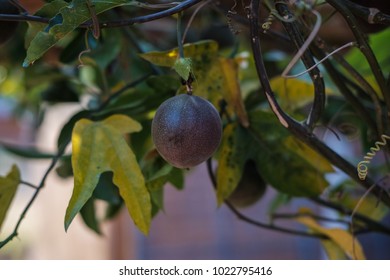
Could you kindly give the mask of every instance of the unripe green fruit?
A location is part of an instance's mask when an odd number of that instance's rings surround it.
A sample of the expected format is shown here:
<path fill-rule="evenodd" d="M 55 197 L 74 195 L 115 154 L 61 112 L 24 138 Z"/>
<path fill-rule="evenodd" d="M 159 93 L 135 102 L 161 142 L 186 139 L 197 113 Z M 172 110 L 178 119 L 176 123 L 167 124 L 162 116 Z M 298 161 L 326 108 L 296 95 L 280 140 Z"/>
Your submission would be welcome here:
<path fill-rule="evenodd" d="M 262 178 L 259 174 L 253 161 L 250 160 L 246 162 L 242 176 L 236 188 L 233 193 L 229 196 L 228 201 L 234 206 L 238 208 L 248 207 L 252 205 L 258 201 L 264 194 L 266 190 L 266 184 Z"/>
<path fill-rule="evenodd" d="M 221 120 L 217 111 L 210 102 L 203 98 L 187 94 L 180 94 L 167 100 L 161 104 L 156 113 L 152 123 L 152 138 L 157 150 L 164 159 L 172 165 L 179 168 L 189 168 L 197 165 L 211 157 L 219 145 L 221 140 L 222 132 Z"/>
<path fill-rule="evenodd" d="M 0 21 L 0 44 L 2 44 L 9 40 L 13 35 L 19 23 L 15 21 Z M 16 7 L 7 0 L 0 0 L 0 13 L 3 14 L 19 14 L 19 11 L 17 7 Z"/>

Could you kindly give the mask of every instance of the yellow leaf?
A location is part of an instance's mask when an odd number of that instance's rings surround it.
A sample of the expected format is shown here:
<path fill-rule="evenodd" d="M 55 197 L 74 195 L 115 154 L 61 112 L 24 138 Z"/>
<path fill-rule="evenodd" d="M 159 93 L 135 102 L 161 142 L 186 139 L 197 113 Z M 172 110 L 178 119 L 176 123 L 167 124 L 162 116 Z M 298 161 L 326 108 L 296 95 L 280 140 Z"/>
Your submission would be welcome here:
<path fill-rule="evenodd" d="M 238 118 L 241 125 L 245 127 L 249 127 L 249 122 L 247 113 L 245 109 L 244 103 L 242 98 L 240 86 L 238 78 L 238 65 L 236 61 L 232 59 L 220 58 L 219 60 L 224 78 L 223 84 L 225 85 L 226 89 L 221 89 L 226 99 L 228 104 L 231 105 Z"/>
<path fill-rule="evenodd" d="M 328 239 L 329 240 L 322 240 L 320 241 L 327 255 L 330 260 L 343 260 L 347 259 L 347 257 L 343 250 L 333 241 Z"/>
<path fill-rule="evenodd" d="M 17 188 L 20 182 L 20 172 L 17 166 L 13 165 L 9 173 L 4 177 L 0 177 L 0 229 L 1 231 L 2 224 L 5 219 L 8 210 L 17 190 Z"/>
<path fill-rule="evenodd" d="M 276 77 L 270 80 L 272 89 L 276 94 L 279 100 L 281 105 L 292 110 L 299 108 L 313 101 L 314 97 L 314 88 L 313 84 L 302 80 L 296 79 L 288 79 L 281 77 Z M 332 92 L 327 90 L 326 93 L 329 94 Z"/>
<path fill-rule="evenodd" d="M 325 235 L 338 246 L 339 246 L 344 253 L 351 259 L 356 259 L 360 260 L 365 259 L 365 256 L 362 248 L 358 240 L 357 240 L 348 232 L 344 230 L 336 228 L 325 228 L 318 224 L 313 218 L 305 216 L 301 216 L 296 218 L 295 218 L 298 222 L 305 225 L 310 229 L 315 232 Z"/>
<path fill-rule="evenodd" d="M 244 130 L 237 123 L 233 123 L 227 125 L 223 132 L 223 136 L 219 155 L 217 172 L 216 176 L 217 182 L 217 202 L 220 206 L 224 201 L 236 188 L 241 178 L 246 160 L 248 159 L 247 153 L 245 153 L 249 138 L 245 138 Z"/>
<path fill-rule="evenodd" d="M 94 122 L 86 119 L 82 119 L 76 123 L 72 135 L 72 164 L 74 175 L 74 186 L 73 193 L 68 206 L 65 217 L 65 229 L 67 229 L 75 216 L 92 195 L 102 173 L 108 171 L 113 171 L 113 182 L 119 189 L 120 194 L 123 199 L 134 222 L 141 231 L 146 234 L 149 230 L 151 217 L 151 206 L 150 197 L 145 185 L 144 178 L 134 155 L 122 134 L 140 131 L 141 125 L 125 115 L 114 115 L 102 121 Z"/>
<path fill-rule="evenodd" d="M 303 142 L 296 138 L 292 136 L 288 136 L 284 141 L 284 146 L 288 148 L 291 151 L 307 161 L 310 164 L 322 173 L 327 173 L 334 172 L 334 170 L 331 164 L 322 156 Z"/>
<path fill-rule="evenodd" d="M 184 57 L 189 58 L 197 58 L 201 57 L 205 53 L 210 56 L 215 55 L 218 50 L 218 44 L 214 41 L 208 40 L 200 41 L 195 43 L 187 44 L 183 44 L 184 53 Z M 166 67 L 173 67 L 175 64 L 179 54 L 178 49 L 179 48 L 175 48 L 167 51 L 155 51 L 142 54 L 139 54 L 142 58 L 156 65 Z"/>

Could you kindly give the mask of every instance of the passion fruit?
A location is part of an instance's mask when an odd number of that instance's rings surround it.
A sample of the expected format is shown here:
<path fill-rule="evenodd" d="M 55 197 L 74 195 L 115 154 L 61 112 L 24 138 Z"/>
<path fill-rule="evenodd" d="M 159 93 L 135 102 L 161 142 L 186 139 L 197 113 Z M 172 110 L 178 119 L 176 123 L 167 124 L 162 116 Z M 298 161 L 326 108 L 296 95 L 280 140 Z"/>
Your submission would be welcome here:
<path fill-rule="evenodd" d="M 158 109 L 152 122 L 152 138 L 158 152 L 167 162 L 176 167 L 181 168 L 189 168 L 198 165 L 211 157 L 220 144 L 222 133 L 222 126 L 220 117 L 214 106 L 204 98 L 187 94 L 181 94 L 170 98 L 163 102 Z"/>
<path fill-rule="evenodd" d="M 229 195 L 228 201 L 234 206 L 238 208 L 243 208 L 248 207 L 254 204 L 262 198 L 266 190 L 266 183 L 260 175 L 257 170 L 255 162 L 249 159 L 245 164 L 242 176 L 236 188 L 230 196 Z"/>

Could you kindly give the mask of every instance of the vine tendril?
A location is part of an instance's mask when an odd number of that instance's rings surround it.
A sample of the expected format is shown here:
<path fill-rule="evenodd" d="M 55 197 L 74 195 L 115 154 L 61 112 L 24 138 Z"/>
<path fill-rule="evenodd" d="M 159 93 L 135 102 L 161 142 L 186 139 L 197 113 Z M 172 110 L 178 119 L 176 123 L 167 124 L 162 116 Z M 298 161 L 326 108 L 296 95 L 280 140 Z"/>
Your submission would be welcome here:
<path fill-rule="evenodd" d="M 370 148 L 370 152 L 369 152 L 364 156 L 364 160 L 359 162 L 357 166 L 357 170 L 359 179 L 364 181 L 368 173 L 368 165 L 376 154 L 378 152 L 381 150 L 381 146 L 385 146 L 387 143 L 386 139 L 390 141 L 390 136 L 383 134 L 382 133 L 381 138 L 382 141 L 376 141 L 374 146 Z"/>

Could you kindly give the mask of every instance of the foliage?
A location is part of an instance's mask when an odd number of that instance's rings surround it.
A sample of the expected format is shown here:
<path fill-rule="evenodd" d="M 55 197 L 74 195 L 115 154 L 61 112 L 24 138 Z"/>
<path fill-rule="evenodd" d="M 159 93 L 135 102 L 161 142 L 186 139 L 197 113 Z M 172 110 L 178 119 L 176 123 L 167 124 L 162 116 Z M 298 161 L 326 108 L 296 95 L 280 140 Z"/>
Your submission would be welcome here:
<path fill-rule="evenodd" d="M 218 165 L 214 171 L 210 159 L 208 164 L 211 181 L 216 189 L 216 204 L 221 207 L 225 203 L 242 219 L 242 214 L 227 201 L 242 179 L 246 163 L 250 161 L 255 164 L 258 173 L 275 194 L 273 202 L 263 199 L 256 203 L 269 203 L 271 224 L 252 223 L 273 230 L 318 238 L 330 258 L 365 259 L 364 250 L 356 236 L 368 231 L 390 235 L 390 227 L 382 222 L 389 212 L 390 200 L 384 177 L 389 167 L 385 160 L 379 159 L 368 167 L 369 176 L 364 180 L 359 179 L 355 165 L 382 135 L 390 135 L 390 94 L 389 83 L 390 55 L 383 47 L 389 40 L 389 29 L 366 38 L 360 25 L 354 29 L 354 47 L 344 56 L 337 51 L 319 66 L 315 63 L 334 50 L 326 40 L 314 40 L 303 48 L 318 16 L 317 7 L 304 2 L 288 6 L 279 1 L 265 1 L 258 12 L 259 0 L 248 1 L 246 9 L 237 2 L 222 1 L 218 4 L 199 0 L 188 0 L 180 2 L 109 0 L 50 0 L 34 14 L 14 16 L 14 20 L 22 22 L 13 38 L 2 46 L 0 53 L 0 95 L 15 102 L 15 115 L 32 114 L 37 128 L 45 117 L 44 107 L 67 102 L 83 104 L 83 109 L 72 116 L 59 132 L 56 155 L 39 150 L 1 143 L 4 149 L 19 157 L 51 160 L 51 164 L 39 185 L 23 182 L 18 167 L 13 166 L 7 175 L 0 177 L 0 228 L 3 223 L 19 184 L 34 188 L 34 194 L 24 210 L 13 231 L 0 242 L 0 248 L 10 242 L 17 234 L 22 220 L 44 185 L 47 175 L 55 170 L 60 177 L 74 177 L 73 194 L 64 213 L 66 230 L 79 212 L 88 228 L 99 234 L 102 220 L 96 216 L 95 201 L 102 200 L 107 206 L 104 220 L 113 218 L 125 206 L 139 231 L 148 234 L 153 217 L 164 208 L 164 186 L 169 182 L 179 190 L 183 188 L 186 171 L 172 166 L 163 160 L 154 147 L 150 134 L 152 118 L 160 104 L 176 94 L 188 92 L 208 99 L 219 111 L 223 124 L 223 138 L 218 150 L 211 159 Z M 335 210 L 346 227 L 329 228 L 320 224 L 321 217 L 313 210 L 304 209 L 287 215 L 280 215 L 279 206 L 302 198 L 319 206 Z M 357 11 L 368 11 L 367 7 L 329 1 L 318 1 L 318 6 L 329 4 L 346 18 L 350 27 L 355 25 Z M 291 69 L 294 75 L 310 68 L 309 73 L 292 79 L 283 78 L 280 74 L 298 50 L 302 62 Z M 353 137 L 356 147 L 345 159 L 336 152 L 337 146 L 328 141 L 331 134 L 345 145 Z M 308 230 L 285 229 L 275 222 L 286 217 Z M 155 34 L 142 26 L 144 22 L 155 22 Z M 346 178 L 336 185 L 329 177 L 341 174 Z M 224 25 L 224 31 L 211 31 L 212 36 L 205 35 L 213 26 Z M 388 24 L 388 15 L 373 18 L 377 23 Z M 379 151 L 387 158 L 389 149 L 388 143 Z M 2 15 L 0 6 L 0 21 L 6 20 Z M 179 28 L 185 23 L 190 29 Z M 160 27 L 156 19 L 166 24 Z"/>

